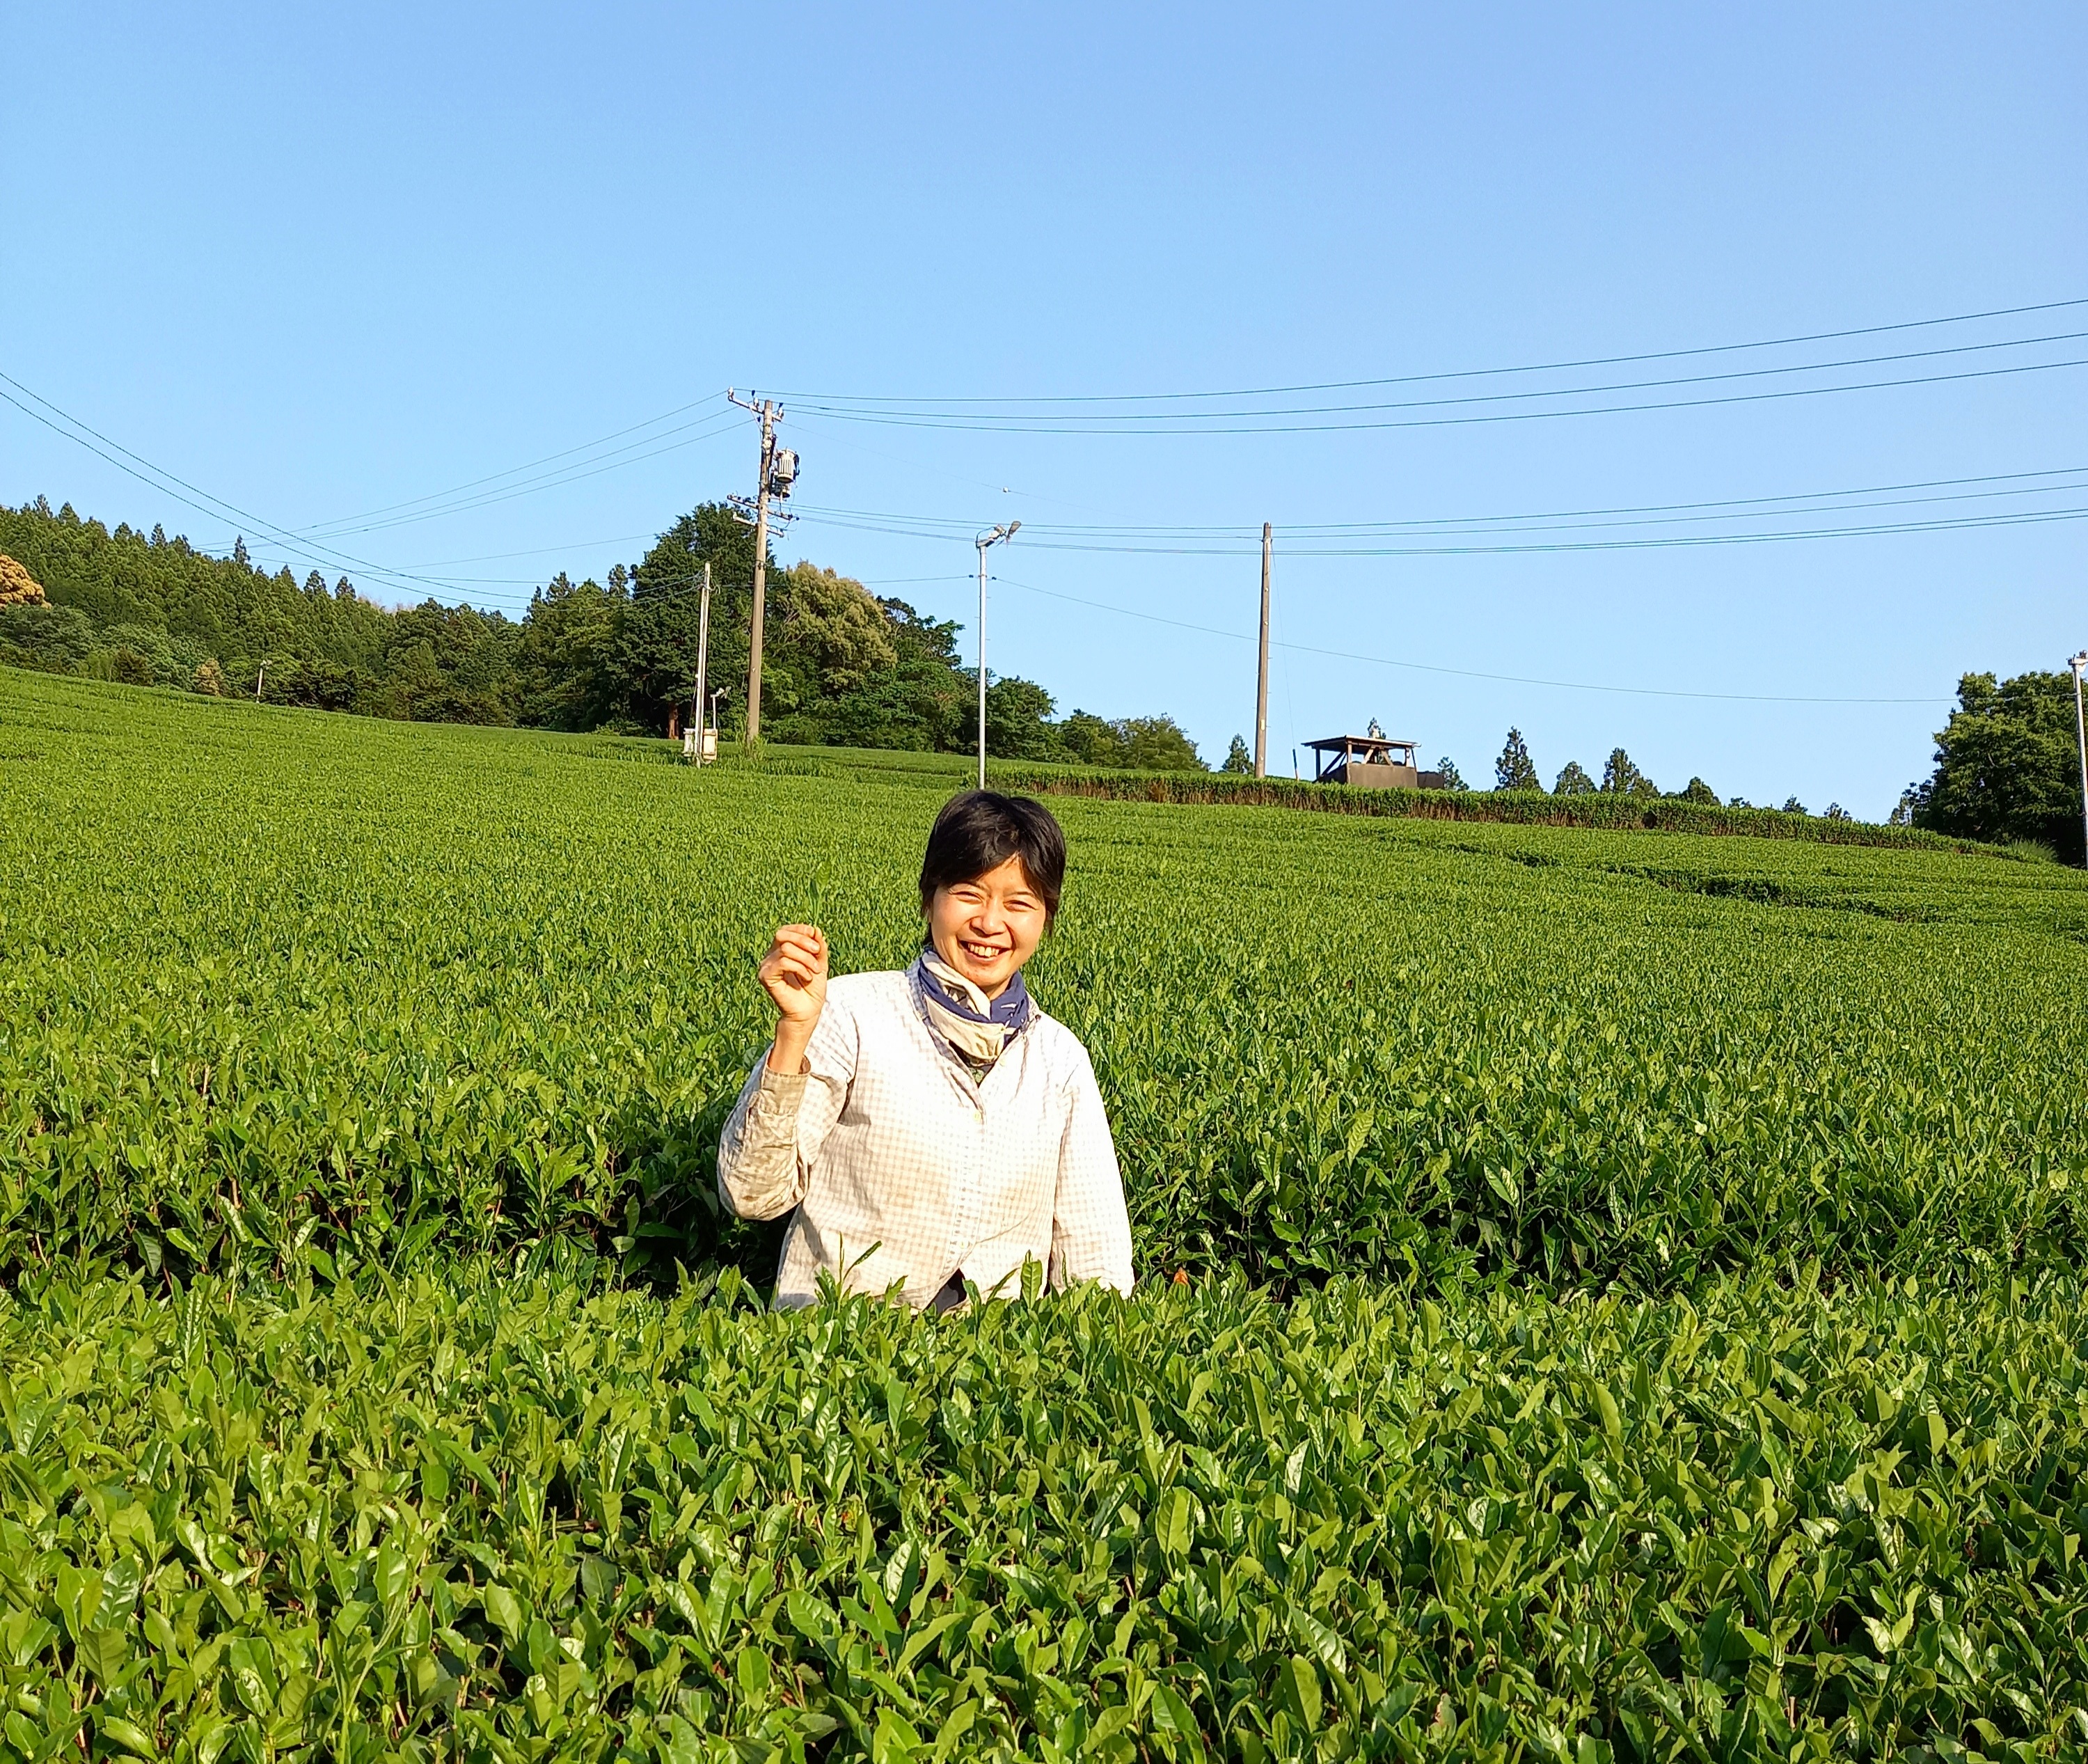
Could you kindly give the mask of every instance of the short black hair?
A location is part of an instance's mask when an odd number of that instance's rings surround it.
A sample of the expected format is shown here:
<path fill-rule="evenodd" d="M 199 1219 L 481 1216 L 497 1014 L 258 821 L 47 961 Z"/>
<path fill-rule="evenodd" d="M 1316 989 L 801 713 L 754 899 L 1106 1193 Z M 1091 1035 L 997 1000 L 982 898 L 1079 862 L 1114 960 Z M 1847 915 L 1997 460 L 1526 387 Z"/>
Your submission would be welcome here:
<path fill-rule="evenodd" d="M 952 799 L 939 811 L 928 839 L 919 877 L 922 910 L 927 914 L 938 889 L 974 880 L 1013 858 L 1019 858 L 1026 879 L 1043 901 L 1048 927 L 1055 919 L 1061 898 L 1066 857 L 1063 833 L 1050 812 L 1034 799 L 974 790 Z"/>

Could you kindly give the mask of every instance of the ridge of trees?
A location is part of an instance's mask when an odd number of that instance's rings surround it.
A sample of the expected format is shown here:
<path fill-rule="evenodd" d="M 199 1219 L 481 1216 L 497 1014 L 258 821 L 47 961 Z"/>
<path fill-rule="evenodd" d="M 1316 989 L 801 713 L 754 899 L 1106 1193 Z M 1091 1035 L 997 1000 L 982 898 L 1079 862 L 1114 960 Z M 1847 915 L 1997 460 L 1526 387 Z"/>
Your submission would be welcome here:
<path fill-rule="evenodd" d="M 536 593 L 520 619 L 433 600 L 393 610 L 364 597 L 347 578 L 257 568 L 241 540 L 229 559 L 198 551 L 185 537 L 104 524 L 39 498 L 18 509 L 0 505 L 0 549 L 45 591 L 0 603 L 0 662 L 211 694 L 255 693 L 265 701 L 396 718 L 678 734 L 694 697 L 703 567 L 712 569 L 709 683 L 728 693 L 720 721 L 727 732 L 743 721 L 754 559 L 753 533 L 722 503 L 705 503 L 674 522 L 633 569 L 616 565 L 602 584 L 559 573 Z M 958 627 L 809 561 L 782 567 L 771 554 L 767 567 L 763 732 L 780 743 L 965 752 L 976 743 L 977 677 L 956 653 Z M 1032 680 L 990 674 L 986 713 L 988 751 L 999 757 L 1146 770 L 1204 770 L 1194 743 L 1166 714 L 1109 719 L 1078 709 L 1059 718 L 1052 693 Z"/>

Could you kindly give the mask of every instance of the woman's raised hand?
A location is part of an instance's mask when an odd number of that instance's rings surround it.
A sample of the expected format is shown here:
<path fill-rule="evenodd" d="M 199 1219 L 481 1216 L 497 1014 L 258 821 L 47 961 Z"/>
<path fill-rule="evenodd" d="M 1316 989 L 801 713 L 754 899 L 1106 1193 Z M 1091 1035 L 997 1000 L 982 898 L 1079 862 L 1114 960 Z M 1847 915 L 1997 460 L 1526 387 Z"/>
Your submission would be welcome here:
<path fill-rule="evenodd" d="M 779 1023 L 769 1065 L 778 1072 L 795 1073 L 803 1069 L 803 1055 L 824 1006 L 828 974 L 828 946 L 823 931 L 811 925 L 794 924 L 779 927 L 756 974 L 779 1014 Z"/>

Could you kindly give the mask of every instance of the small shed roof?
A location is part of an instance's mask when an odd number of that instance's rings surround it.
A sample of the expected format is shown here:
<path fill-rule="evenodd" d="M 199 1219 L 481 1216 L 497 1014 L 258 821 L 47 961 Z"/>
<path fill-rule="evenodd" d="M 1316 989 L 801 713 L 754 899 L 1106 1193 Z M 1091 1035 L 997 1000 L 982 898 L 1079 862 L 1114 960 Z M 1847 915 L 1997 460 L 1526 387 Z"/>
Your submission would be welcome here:
<path fill-rule="evenodd" d="M 1338 735 L 1304 743 L 1307 747 L 1313 750 L 1353 751 L 1360 754 L 1384 751 L 1394 748 L 1414 749 L 1418 743 L 1410 739 L 1360 735 Z"/>

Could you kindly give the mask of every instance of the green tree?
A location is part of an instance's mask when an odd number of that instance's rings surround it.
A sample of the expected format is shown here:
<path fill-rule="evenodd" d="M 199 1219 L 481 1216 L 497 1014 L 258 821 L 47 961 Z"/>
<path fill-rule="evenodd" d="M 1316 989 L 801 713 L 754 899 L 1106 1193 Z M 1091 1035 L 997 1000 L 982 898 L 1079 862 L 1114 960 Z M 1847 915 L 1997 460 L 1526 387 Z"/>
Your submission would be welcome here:
<path fill-rule="evenodd" d="M 1992 674 L 1966 674 L 1958 683 L 1958 704 L 1936 738 L 1935 770 L 1928 781 L 1914 787 L 1910 811 L 1914 824 L 1956 837 L 2000 841 L 2021 839 L 2042 842 L 2071 863 L 2084 861 L 2079 769 L 2071 674 L 2034 671 L 1997 683 Z"/>
<path fill-rule="evenodd" d="M 1156 771 L 1208 771 L 1193 742 L 1170 716 L 1159 715 L 1122 719 L 1117 726 L 1123 739 L 1126 764 L 1130 769 Z"/>
<path fill-rule="evenodd" d="M 1436 769 L 1442 776 L 1444 790 L 1458 791 L 1465 790 L 1468 787 L 1454 761 L 1446 755 L 1440 759 Z"/>
<path fill-rule="evenodd" d="M 1782 812 L 1807 816 L 1809 812 L 1804 804 L 1793 794 L 1788 797 L 1782 807 Z"/>
<path fill-rule="evenodd" d="M 1251 775 L 1253 769 L 1252 757 L 1243 737 L 1236 734 L 1231 739 L 1226 757 L 1220 769 L 1225 773 L 1237 775 Z"/>
<path fill-rule="evenodd" d="M 962 751 L 975 740 L 976 691 L 956 661 L 956 623 L 931 619 L 897 598 L 883 597 L 878 602 L 897 662 L 888 673 L 872 677 L 824 710 L 824 740 L 840 745 L 929 751 Z"/>
<path fill-rule="evenodd" d="M 1496 790 L 1542 791 L 1542 785 L 1524 739 L 1517 728 L 1510 727 L 1504 748 L 1496 762 Z"/>
<path fill-rule="evenodd" d="M 600 587 L 591 580 L 575 585 L 563 572 L 533 594 L 516 646 L 512 694 L 517 721 L 526 726 L 574 731 L 593 730 L 609 722 L 618 713 L 619 683 L 614 666 L 621 620 L 629 605 L 624 594 Z M 620 586 L 623 573 L 619 565 L 613 573 Z"/>
<path fill-rule="evenodd" d="M 1058 726 L 1057 739 L 1066 757 L 1083 764 L 1102 768 L 1146 771 L 1208 771 L 1194 743 L 1170 716 L 1134 717 L 1109 721 L 1076 709 Z"/>
<path fill-rule="evenodd" d="M 37 602 L 0 607 L 0 660 L 49 672 L 70 672 L 83 662 L 93 647 L 94 629 L 92 620 L 76 606 Z"/>
<path fill-rule="evenodd" d="M 1049 721 L 1055 704 L 1050 694 L 1037 683 L 1016 677 L 991 677 L 990 670 L 986 698 L 986 739 L 989 757 L 1042 760 L 1057 757 L 1056 730 Z"/>
<path fill-rule="evenodd" d="M 1656 786 L 1633 764 L 1626 751 L 1620 747 L 1613 750 L 1607 760 L 1600 789 L 1606 793 L 1637 797 L 1657 797 L 1659 794 Z"/>
<path fill-rule="evenodd" d="M 1069 757 L 1080 764 L 1098 768 L 1122 768 L 1127 765 L 1124 740 L 1119 726 L 1098 716 L 1077 709 L 1068 714 L 1059 726 L 1059 739 Z"/>
<path fill-rule="evenodd" d="M 1692 776 L 1688 784 L 1679 794 L 1680 799 L 1714 807 L 1720 805 L 1720 799 L 1714 790 L 1700 777 Z"/>
<path fill-rule="evenodd" d="M 610 663 L 620 715 L 633 727 L 664 734 L 672 717 L 685 713 L 695 684 L 704 565 L 711 565 L 712 582 L 708 670 L 711 683 L 730 688 L 744 726 L 755 549 L 752 530 L 724 503 L 709 503 L 692 510 L 662 533 L 636 568 L 629 606 L 618 623 Z M 771 632 L 764 618 L 764 674 Z M 779 573 L 772 556 L 767 567 L 772 585 Z M 764 680 L 764 718 L 770 708 Z"/>
<path fill-rule="evenodd" d="M 1595 781 L 1577 760 L 1569 760 L 1559 774 L 1553 787 L 1553 794 L 1566 796 L 1594 793 L 1598 789 Z"/>

